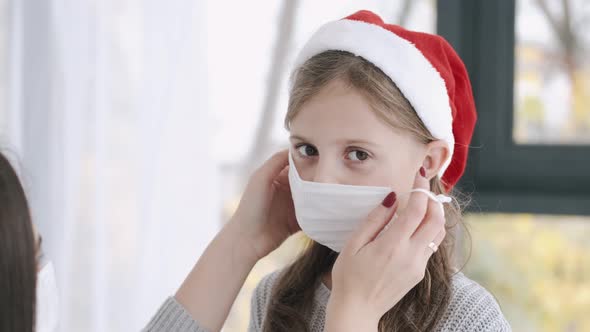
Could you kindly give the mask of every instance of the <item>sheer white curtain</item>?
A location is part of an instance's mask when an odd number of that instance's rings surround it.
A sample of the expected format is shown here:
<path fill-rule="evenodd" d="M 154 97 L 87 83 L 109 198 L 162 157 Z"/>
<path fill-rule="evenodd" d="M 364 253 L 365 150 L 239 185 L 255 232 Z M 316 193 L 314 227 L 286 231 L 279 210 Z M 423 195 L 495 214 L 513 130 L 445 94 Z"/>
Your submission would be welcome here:
<path fill-rule="evenodd" d="M 61 296 L 61 331 L 124 331 L 137 330 L 146 323 L 162 301 L 175 290 L 220 225 L 217 165 L 211 154 L 211 119 L 207 109 L 205 17 L 204 2 L 191 0 L 101 0 L 97 1 L 63 0 L 23 0 L 10 2 L 9 107 L 4 120 L 7 136 L 5 148 L 15 151 L 20 161 L 22 175 L 30 197 L 34 219 L 44 237 L 44 249 L 55 264 Z"/>

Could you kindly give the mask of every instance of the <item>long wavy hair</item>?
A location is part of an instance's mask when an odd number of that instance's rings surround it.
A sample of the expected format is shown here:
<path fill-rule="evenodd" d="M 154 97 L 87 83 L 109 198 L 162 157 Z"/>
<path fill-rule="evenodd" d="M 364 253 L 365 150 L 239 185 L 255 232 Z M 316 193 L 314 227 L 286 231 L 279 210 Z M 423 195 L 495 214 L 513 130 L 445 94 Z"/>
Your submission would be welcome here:
<path fill-rule="evenodd" d="M 367 98 L 372 109 L 382 120 L 393 127 L 414 136 L 425 144 L 436 140 L 427 129 L 411 105 L 392 80 L 373 64 L 363 58 L 344 51 L 327 51 L 312 57 L 292 74 L 292 87 L 285 122 L 286 129 L 302 106 L 330 82 L 334 80 L 341 80 Z M 437 176 L 430 181 L 431 189 L 436 194 L 444 193 L 455 198 L 452 204 L 444 205 L 445 212 L 447 236 L 437 251 L 428 262 L 424 279 L 414 287 L 392 308 L 381 317 L 378 327 L 379 332 L 400 331 L 432 331 L 443 317 L 451 296 L 451 278 L 454 271 L 451 259 L 455 238 L 450 230 L 458 225 L 462 225 L 461 207 L 467 203 L 460 203 L 457 199 L 459 193 L 454 190 L 450 193 L 445 192 L 442 180 Z M 273 288 L 263 326 L 264 332 L 287 331 L 310 331 L 306 318 L 313 306 L 314 293 L 321 281 L 323 275 L 330 272 L 338 254 L 330 249 L 312 240 L 308 240 L 308 244 L 295 260 L 281 274 Z"/>

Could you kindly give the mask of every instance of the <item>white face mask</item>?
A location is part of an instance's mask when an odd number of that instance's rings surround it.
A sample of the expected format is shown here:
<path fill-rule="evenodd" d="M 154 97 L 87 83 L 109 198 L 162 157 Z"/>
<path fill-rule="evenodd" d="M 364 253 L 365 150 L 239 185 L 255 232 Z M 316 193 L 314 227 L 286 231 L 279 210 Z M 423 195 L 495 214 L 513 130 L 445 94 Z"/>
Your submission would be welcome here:
<path fill-rule="evenodd" d="M 291 153 L 289 153 L 289 181 L 297 220 L 303 232 L 313 240 L 339 253 L 347 240 L 357 227 L 368 215 L 374 209 L 378 206 L 389 193 L 393 191 L 391 188 L 385 187 L 361 186 L 323 183 L 305 181 L 301 179 L 293 161 Z M 415 189 L 406 193 L 396 193 L 398 197 L 416 191 L 425 192 L 429 198 L 441 203 L 447 203 L 451 201 L 450 197 L 443 195 L 435 196 L 432 192 L 422 189 Z"/>
<path fill-rule="evenodd" d="M 57 331 L 59 316 L 59 300 L 54 268 L 52 263 L 48 261 L 38 273 L 37 277 L 36 316 L 36 332 L 52 332 Z"/>

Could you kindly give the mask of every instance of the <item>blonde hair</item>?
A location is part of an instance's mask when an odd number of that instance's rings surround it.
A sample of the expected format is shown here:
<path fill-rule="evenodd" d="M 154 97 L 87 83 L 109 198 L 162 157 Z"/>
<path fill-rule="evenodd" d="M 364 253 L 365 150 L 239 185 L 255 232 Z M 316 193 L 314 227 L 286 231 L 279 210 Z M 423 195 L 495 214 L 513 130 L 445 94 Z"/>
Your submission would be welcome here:
<path fill-rule="evenodd" d="M 421 142 L 426 144 L 435 140 L 416 113 L 412 106 L 399 90 L 393 81 L 378 68 L 363 58 L 344 51 L 326 51 L 311 58 L 292 74 L 292 86 L 285 123 L 287 129 L 304 104 L 308 101 L 332 80 L 341 80 L 365 96 L 376 115 L 393 127 L 414 136 Z M 445 205 L 445 212 L 447 236 L 437 251 L 428 262 L 424 279 L 413 288 L 391 309 L 379 321 L 379 331 L 426 331 L 433 330 L 442 318 L 450 300 L 452 269 L 451 256 L 454 245 L 454 238 L 449 230 L 461 223 L 461 208 L 456 198 L 452 204 Z M 337 253 L 311 240 L 306 248 L 291 265 L 284 270 L 273 289 L 264 325 L 262 331 L 308 331 L 309 327 L 305 320 L 311 307 L 315 290 L 321 281 L 321 276 L 330 271 L 337 257 Z M 444 193 L 444 185 L 438 176 L 430 180 L 431 190 L 436 194 Z"/>

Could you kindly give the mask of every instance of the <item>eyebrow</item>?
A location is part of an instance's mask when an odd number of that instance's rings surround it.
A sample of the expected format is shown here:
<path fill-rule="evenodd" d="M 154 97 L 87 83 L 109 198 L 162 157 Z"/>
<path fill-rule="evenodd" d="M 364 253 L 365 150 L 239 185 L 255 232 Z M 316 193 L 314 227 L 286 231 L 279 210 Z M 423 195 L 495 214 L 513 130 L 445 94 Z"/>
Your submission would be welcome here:
<path fill-rule="evenodd" d="M 376 147 L 380 145 L 373 142 L 362 139 L 343 139 L 338 141 L 339 143 L 343 143 L 346 145 L 363 144 L 372 146 Z M 305 138 L 297 135 L 292 135 L 291 134 L 290 139 L 294 139 L 308 142 L 312 140 L 310 140 Z"/>
<path fill-rule="evenodd" d="M 294 139 L 302 141 L 311 141 L 303 137 L 295 135 L 292 135 L 288 138 L 291 139 L 289 140 Z"/>

